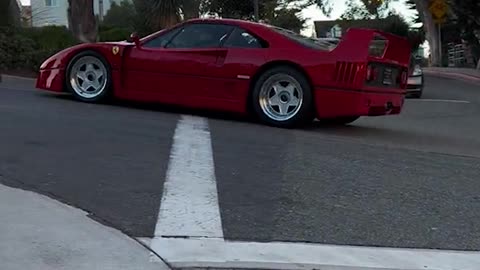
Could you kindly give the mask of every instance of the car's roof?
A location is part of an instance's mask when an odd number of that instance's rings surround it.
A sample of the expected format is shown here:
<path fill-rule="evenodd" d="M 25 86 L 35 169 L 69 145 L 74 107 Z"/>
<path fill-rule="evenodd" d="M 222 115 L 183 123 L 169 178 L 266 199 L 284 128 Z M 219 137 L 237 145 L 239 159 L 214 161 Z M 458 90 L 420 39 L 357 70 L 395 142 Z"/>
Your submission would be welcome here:
<path fill-rule="evenodd" d="M 213 18 L 194 18 L 185 21 L 176 25 L 171 27 L 180 27 L 186 24 L 205 23 L 220 24 L 224 24 L 231 25 L 243 28 L 250 31 L 254 34 L 263 39 L 270 44 L 270 49 L 275 45 L 281 44 L 279 46 L 285 48 L 287 47 L 294 48 L 298 49 L 303 47 L 296 42 L 289 39 L 285 36 L 281 34 L 273 29 L 283 29 L 269 24 L 245 20 L 237 19 Z M 160 31 L 143 38 L 143 40 L 147 40 L 154 37 L 160 33 L 164 31 L 169 31 L 166 29 Z M 284 31 L 290 31 L 288 30 L 284 29 Z"/>
<path fill-rule="evenodd" d="M 274 26 L 265 23 L 261 23 L 252 21 L 237 19 L 215 18 L 195 18 L 186 21 L 183 23 L 210 23 L 225 24 L 237 26 L 246 29 L 256 31 L 260 31 L 262 35 L 267 33 L 272 32 Z"/>
<path fill-rule="evenodd" d="M 241 26 L 258 26 L 267 27 L 266 25 L 259 23 L 251 21 L 236 19 L 216 18 L 196 18 L 188 20 L 185 22 L 196 23 L 220 23 L 236 25 Z"/>

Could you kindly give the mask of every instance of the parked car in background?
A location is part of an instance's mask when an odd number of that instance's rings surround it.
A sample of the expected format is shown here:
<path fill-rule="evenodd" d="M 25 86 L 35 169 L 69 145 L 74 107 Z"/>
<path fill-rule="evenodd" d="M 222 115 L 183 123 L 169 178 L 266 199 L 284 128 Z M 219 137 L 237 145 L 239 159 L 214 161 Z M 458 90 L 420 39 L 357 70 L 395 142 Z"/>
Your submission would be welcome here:
<path fill-rule="evenodd" d="M 424 75 L 423 70 L 419 64 L 414 64 L 414 65 L 413 69 L 411 69 L 407 85 L 407 95 L 408 97 L 417 98 L 421 98 L 422 94 L 423 94 L 424 82 Z"/>

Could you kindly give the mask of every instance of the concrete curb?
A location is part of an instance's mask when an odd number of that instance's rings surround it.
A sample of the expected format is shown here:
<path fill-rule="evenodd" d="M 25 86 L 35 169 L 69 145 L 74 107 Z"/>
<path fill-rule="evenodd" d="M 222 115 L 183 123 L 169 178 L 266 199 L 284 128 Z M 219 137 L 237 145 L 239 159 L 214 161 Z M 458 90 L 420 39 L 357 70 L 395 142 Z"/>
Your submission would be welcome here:
<path fill-rule="evenodd" d="M 0 84 L 2 81 L 2 76 L 4 80 L 4 78 L 11 79 L 23 80 L 34 81 L 36 80 L 36 78 L 26 77 L 13 75 L 1 74 L 0 75 Z"/>
<path fill-rule="evenodd" d="M 0 252 L 1 270 L 35 269 L 37 270 L 66 269 L 86 270 L 95 269 L 167 270 L 171 268 L 160 259 L 152 261 L 150 250 L 137 240 L 112 227 L 106 226 L 88 217 L 88 213 L 84 211 L 62 203 L 49 197 L 34 192 L 10 187 L 0 184 L 0 216 L 2 220 L 0 224 Z"/>
<path fill-rule="evenodd" d="M 477 270 L 480 263 L 480 252 L 474 251 L 464 251 L 378 247 L 335 245 L 292 242 L 253 242 L 231 241 L 218 238 L 168 238 L 158 237 L 151 240 L 151 248 L 161 255 L 175 269 L 189 270 L 194 269 L 234 269 L 309 270 L 313 269 L 346 270 L 424 270 L 428 269 L 443 270 Z"/>

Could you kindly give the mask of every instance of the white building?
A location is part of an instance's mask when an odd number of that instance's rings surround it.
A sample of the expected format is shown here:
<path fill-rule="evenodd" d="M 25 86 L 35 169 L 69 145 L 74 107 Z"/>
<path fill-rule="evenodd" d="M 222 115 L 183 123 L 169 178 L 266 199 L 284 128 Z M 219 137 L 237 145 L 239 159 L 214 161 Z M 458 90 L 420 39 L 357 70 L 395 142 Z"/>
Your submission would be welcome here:
<path fill-rule="evenodd" d="M 35 27 L 39 27 L 49 25 L 63 25 L 68 27 L 68 17 L 67 13 L 68 5 L 68 0 L 31 0 L 32 16 L 32 25 Z M 94 11 L 96 15 L 100 15 L 102 18 L 110 8 L 112 2 L 120 3 L 122 0 L 94 0 Z M 101 1 L 104 5 L 100 5 Z M 103 9 L 99 8 L 103 6 Z"/>

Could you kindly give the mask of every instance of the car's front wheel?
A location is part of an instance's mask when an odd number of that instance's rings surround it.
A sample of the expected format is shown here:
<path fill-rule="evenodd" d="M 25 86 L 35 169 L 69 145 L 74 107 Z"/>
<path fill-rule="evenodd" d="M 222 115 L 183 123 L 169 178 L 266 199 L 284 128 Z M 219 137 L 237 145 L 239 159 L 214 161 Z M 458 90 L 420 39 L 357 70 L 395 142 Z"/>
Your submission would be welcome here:
<path fill-rule="evenodd" d="M 71 60 L 68 66 L 66 74 L 66 84 L 69 91 L 78 99 L 85 102 L 99 102 L 104 100 L 110 95 L 111 81 L 111 73 L 109 65 L 101 55 L 92 51 L 86 51 L 78 54 Z"/>
<path fill-rule="evenodd" d="M 268 70 L 262 74 L 256 82 L 254 87 L 252 96 L 253 100 L 253 107 L 258 117 L 263 122 L 273 126 L 287 128 L 295 127 L 312 121 L 314 116 L 313 109 L 313 99 L 310 85 L 306 77 L 300 72 L 293 68 L 286 66 L 280 66 Z"/>

